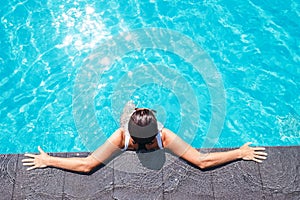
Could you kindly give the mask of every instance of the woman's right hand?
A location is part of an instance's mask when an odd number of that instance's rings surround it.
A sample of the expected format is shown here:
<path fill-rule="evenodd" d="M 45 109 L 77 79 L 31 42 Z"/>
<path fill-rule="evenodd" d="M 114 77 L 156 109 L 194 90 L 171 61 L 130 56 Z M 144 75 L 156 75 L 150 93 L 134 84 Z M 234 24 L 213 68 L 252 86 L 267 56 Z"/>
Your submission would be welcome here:
<path fill-rule="evenodd" d="M 49 161 L 50 156 L 42 150 L 40 146 L 39 145 L 38 149 L 40 153 L 41 154 L 25 154 L 23 155 L 30 158 L 27 158 L 22 160 L 23 164 L 23 166 L 31 166 L 26 170 L 32 170 L 38 168 L 43 168 L 47 167 L 48 159 Z"/>

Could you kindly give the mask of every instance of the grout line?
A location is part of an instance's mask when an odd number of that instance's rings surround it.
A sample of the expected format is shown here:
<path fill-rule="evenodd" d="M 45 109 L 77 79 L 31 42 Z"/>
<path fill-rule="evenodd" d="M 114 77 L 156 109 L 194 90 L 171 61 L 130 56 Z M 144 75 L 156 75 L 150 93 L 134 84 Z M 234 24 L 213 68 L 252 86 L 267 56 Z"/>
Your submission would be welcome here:
<path fill-rule="evenodd" d="M 113 178 L 112 183 L 113 183 L 112 188 L 113 186 L 112 191 L 112 199 L 114 199 L 115 194 L 114 196 L 115 192 L 115 160 L 114 159 L 112 160 L 113 164 L 113 170 L 112 174 Z"/>
<path fill-rule="evenodd" d="M 164 174 L 164 166 L 162 166 L 161 175 L 162 173 L 162 199 L 165 200 L 165 193 L 164 195 L 165 187 Z"/>
<path fill-rule="evenodd" d="M 65 183 L 66 171 L 63 171 L 63 179 L 62 192 L 62 200 L 65 199 Z M 66 153 L 65 156 L 66 158 L 68 155 L 68 153 Z"/>
<path fill-rule="evenodd" d="M 216 199 L 215 194 L 214 182 L 214 178 L 212 177 L 214 177 L 213 173 L 210 172 L 211 182 L 213 195 L 213 199 Z"/>
<path fill-rule="evenodd" d="M 18 167 L 20 156 L 20 154 L 17 154 L 17 161 L 15 167 L 15 174 L 14 172 L 15 175 L 13 183 L 12 193 L 11 198 L 11 200 L 13 200 L 15 189 L 16 182 L 17 178 L 17 172 L 18 170 L 19 172 Z"/>
<path fill-rule="evenodd" d="M 262 177 L 261 172 L 260 165 L 258 164 L 257 163 L 259 175 L 261 184 L 262 194 L 262 196 L 263 194 L 262 199 L 266 199 L 265 198 L 264 186 Z"/>

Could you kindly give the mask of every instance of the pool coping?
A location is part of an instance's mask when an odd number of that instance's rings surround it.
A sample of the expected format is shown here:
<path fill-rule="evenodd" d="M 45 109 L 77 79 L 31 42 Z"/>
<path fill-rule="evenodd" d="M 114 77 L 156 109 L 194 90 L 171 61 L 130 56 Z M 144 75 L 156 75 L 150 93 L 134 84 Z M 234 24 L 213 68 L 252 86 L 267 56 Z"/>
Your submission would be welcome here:
<path fill-rule="evenodd" d="M 25 157 L 21 154 L 0 154 L 1 178 L 0 195 L 0 199 L 100 199 L 219 199 L 300 199 L 300 146 L 284 147 L 265 147 L 269 155 L 267 160 L 260 164 L 250 161 L 244 161 L 240 160 L 215 168 L 207 170 L 201 170 L 179 158 L 165 152 L 166 159 L 162 168 L 153 170 L 141 165 L 136 152 L 126 152 L 114 158 L 106 166 L 102 165 L 92 173 L 88 174 L 78 173 L 52 168 L 39 169 L 31 171 L 27 171 L 20 161 Z M 52 155 L 65 157 L 82 156 L 87 156 L 89 152 L 80 152 L 78 153 L 53 153 Z M 208 151 L 224 151 L 231 148 L 219 148 L 217 149 L 210 149 Z M 208 149 L 202 149 L 200 151 L 207 151 Z"/>

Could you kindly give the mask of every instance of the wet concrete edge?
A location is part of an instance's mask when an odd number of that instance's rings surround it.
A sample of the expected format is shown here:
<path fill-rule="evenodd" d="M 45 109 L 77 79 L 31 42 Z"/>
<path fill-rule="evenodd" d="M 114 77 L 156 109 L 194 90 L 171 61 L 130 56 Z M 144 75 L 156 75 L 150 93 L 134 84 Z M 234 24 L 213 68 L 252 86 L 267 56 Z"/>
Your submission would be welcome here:
<path fill-rule="evenodd" d="M 194 166 L 166 152 L 166 160 L 162 169 L 148 169 L 141 165 L 139 169 L 143 171 L 143 173 L 130 171 L 134 166 L 138 165 L 136 152 L 126 152 L 108 163 L 106 166 L 101 166 L 96 170 L 89 174 L 76 173 L 53 168 L 39 169 L 27 172 L 21 161 L 25 156 L 14 154 L 8 155 L 0 154 L 0 165 L 1 169 L 0 180 L 0 199 L 103 199 L 225 199 L 300 199 L 300 146 L 292 147 L 267 147 L 267 151 L 269 155 L 267 160 L 261 164 L 247 161 L 238 161 L 230 163 L 220 167 L 208 170 L 201 170 Z M 80 153 L 57 153 L 51 155 L 66 157 L 80 156 L 83 157 L 89 154 L 81 151 Z M 224 151 L 229 149 L 215 149 L 212 151 Z"/>

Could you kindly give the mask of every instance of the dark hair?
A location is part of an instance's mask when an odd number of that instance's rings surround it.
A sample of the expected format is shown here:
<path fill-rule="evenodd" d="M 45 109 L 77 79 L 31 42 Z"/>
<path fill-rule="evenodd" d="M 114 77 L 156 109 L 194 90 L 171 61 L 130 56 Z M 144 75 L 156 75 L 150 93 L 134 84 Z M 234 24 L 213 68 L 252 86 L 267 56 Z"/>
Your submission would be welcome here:
<path fill-rule="evenodd" d="M 156 136 L 158 132 L 157 120 L 152 110 L 144 108 L 136 108 L 135 112 L 131 115 L 128 125 L 128 130 L 132 138 L 135 142 L 139 144 L 139 149 L 145 149 L 145 144 L 150 143 Z"/>

